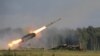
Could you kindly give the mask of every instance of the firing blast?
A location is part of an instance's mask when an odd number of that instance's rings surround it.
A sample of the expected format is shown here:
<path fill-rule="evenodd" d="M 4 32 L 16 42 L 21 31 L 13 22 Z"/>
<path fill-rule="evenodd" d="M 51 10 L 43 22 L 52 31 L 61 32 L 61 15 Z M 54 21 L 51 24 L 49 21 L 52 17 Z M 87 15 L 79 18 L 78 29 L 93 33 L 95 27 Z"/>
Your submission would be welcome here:
<path fill-rule="evenodd" d="M 30 39 L 34 38 L 37 34 L 38 33 L 39 33 L 48 27 L 52 25 L 61 20 L 61 18 L 58 19 L 48 24 L 47 25 L 40 28 L 34 31 L 32 31 L 28 34 L 17 40 L 13 41 L 9 44 L 7 44 L 11 47 L 16 44 L 17 44 L 28 41 Z"/>

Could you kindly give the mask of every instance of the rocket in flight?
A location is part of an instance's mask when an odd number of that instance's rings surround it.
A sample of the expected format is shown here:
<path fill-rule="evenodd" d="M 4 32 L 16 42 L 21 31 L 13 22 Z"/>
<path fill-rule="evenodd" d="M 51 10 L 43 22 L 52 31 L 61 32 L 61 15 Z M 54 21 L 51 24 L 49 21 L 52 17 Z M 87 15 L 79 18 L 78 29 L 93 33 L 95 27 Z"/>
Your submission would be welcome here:
<path fill-rule="evenodd" d="M 11 48 L 12 46 L 13 48 L 13 46 L 23 42 L 25 42 L 33 38 L 39 33 L 47 28 L 52 25 L 61 20 L 61 18 L 60 18 L 56 20 L 52 22 L 51 22 L 48 24 L 34 31 L 31 31 L 27 34 L 21 38 L 13 41 L 7 45 Z"/>

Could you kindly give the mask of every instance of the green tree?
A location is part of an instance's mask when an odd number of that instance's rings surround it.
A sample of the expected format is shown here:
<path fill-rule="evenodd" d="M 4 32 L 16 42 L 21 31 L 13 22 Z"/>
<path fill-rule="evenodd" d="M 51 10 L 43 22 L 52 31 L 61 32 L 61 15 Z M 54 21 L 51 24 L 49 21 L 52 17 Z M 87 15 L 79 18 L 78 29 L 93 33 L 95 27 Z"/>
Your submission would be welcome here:
<path fill-rule="evenodd" d="M 96 50 L 96 39 L 95 30 L 93 26 L 89 26 L 87 29 L 88 35 L 89 33 L 89 38 L 91 41 L 90 45 L 91 43 L 91 50 Z"/>

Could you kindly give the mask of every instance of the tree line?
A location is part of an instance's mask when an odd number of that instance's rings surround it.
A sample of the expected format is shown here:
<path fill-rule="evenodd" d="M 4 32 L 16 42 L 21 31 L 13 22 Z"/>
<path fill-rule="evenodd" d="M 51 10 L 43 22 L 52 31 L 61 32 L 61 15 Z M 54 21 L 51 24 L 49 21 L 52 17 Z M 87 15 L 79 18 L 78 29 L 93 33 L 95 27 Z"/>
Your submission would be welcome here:
<path fill-rule="evenodd" d="M 96 27 L 90 26 L 86 28 L 77 28 L 76 33 L 77 31 L 78 37 L 79 35 L 80 48 L 86 50 L 100 50 L 100 27 Z"/>

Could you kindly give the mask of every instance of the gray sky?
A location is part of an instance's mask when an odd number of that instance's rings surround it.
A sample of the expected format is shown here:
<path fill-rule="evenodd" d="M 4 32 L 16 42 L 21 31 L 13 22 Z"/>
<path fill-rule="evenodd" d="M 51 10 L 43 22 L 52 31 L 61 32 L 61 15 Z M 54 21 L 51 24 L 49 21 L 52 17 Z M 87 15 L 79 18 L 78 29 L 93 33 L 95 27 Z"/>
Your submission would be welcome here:
<path fill-rule="evenodd" d="M 59 28 L 65 28 L 63 27 L 72 28 L 82 27 L 86 26 L 84 27 L 91 25 L 96 26 L 96 27 L 100 26 L 100 0 L 0 0 L 0 28 L 11 27 L 15 28 L 18 27 L 28 27 L 30 26 L 35 27 L 39 27 L 44 25 L 54 20 L 55 20 L 60 17 L 63 18 L 61 19 L 63 20 L 58 23 L 53 26 L 55 26 Z"/>

